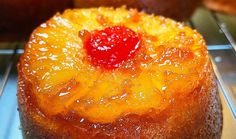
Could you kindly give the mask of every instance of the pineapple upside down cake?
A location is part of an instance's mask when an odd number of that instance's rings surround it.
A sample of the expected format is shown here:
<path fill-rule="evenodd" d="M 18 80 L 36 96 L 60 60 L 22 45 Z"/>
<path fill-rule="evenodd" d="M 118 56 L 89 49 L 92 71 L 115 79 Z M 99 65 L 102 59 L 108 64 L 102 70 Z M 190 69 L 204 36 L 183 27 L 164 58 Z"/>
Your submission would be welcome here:
<path fill-rule="evenodd" d="M 63 14 L 57 14 L 34 30 L 19 61 L 18 68 L 19 77 L 18 84 L 18 101 L 23 133 L 25 138 L 151 138 L 221 138 L 222 116 L 220 99 L 217 90 L 216 79 L 211 64 L 204 39 L 198 32 L 189 28 L 180 23 L 164 17 L 151 15 L 132 9 L 128 10 L 123 7 L 114 9 L 101 7 L 99 8 L 77 9 L 66 10 Z"/>

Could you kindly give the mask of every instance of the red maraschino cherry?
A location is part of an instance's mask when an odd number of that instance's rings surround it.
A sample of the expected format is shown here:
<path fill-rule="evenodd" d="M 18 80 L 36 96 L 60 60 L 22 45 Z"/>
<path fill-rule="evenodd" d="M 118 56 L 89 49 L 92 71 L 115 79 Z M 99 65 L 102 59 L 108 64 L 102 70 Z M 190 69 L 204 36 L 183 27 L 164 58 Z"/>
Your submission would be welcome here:
<path fill-rule="evenodd" d="M 97 66 L 108 69 L 113 69 L 119 67 L 122 63 L 135 56 L 135 54 L 139 48 L 140 46 L 140 38 L 138 34 L 132 30 L 124 26 L 111 26 L 113 27 L 108 27 L 102 30 L 96 30 L 91 33 L 86 32 L 82 32 L 87 36 L 83 39 L 84 47 L 86 49 L 88 57 L 91 62 L 94 66 Z"/>

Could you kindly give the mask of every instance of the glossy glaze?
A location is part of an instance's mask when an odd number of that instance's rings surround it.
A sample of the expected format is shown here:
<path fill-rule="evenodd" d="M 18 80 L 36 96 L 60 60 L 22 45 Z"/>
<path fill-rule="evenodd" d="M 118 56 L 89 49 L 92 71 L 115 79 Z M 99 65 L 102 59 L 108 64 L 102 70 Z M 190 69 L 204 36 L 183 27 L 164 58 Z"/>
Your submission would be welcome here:
<path fill-rule="evenodd" d="M 94 122 L 111 122 L 121 117 L 131 113 L 140 115 L 145 113 L 152 109 L 159 111 L 163 110 L 168 106 L 171 99 L 178 94 L 184 96 L 190 93 L 200 85 L 201 81 L 204 77 L 204 68 L 208 59 L 204 40 L 197 32 L 174 21 L 160 17 L 155 17 L 141 13 L 134 10 L 127 11 L 123 8 L 119 9 L 119 14 L 112 9 L 102 8 L 97 9 L 83 10 L 68 10 L 62 15 L 58 14 L 35 30 L 30 39 L 27 45 L 26 50 L 22 58 L 22 65 L 23 73 L 27 80 L 32 81 L 32 88 L 37 100 L 40 110 L 47 115 L 63 114 L 73 111 L 80 116 L 84 117 Z M 106 28 L 98 20 L 101 15 L 114 25 L 124 25 L 141 35 L 140 39 L 142 47 L 135 56 L 122 63 L 121 67 L 108 71 L 92 65 L 87 59 L 87 54 L 82 41 L 78 36 L 79 32 L 85 29 L 89 31 Z"/>

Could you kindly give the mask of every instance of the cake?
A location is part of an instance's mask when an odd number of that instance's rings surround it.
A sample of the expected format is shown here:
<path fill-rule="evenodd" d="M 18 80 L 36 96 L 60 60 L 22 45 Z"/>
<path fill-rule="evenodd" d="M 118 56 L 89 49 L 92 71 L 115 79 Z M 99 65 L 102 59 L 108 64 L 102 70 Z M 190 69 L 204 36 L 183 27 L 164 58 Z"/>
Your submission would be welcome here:
<path fill-rule="evenodd" d="M 200 6 L 202 2 L 202 0 L 128 0 L 130 1 L 124 0 L 74 0 L 75 6 L 76 7 L 84 8 L 85 7 L 93 7 L 106 6 L 121 7 L 119 6 L 125 5 L 130 8 L 138 8 L 139 10 L 143 10 L 148 13 L 161 15 L 172 18 L 178 20 L 185 20 L 189 18 L 198 6 Z"/>
<path fill-rule="evenodd" d="M 180 23 L 165 17 L 151 15 L 132 9 L 128 10 L 124 7 L 116 8 L 101 8 L 76 9 L 66 10 L 63 14 L 58 13 L 34 30 L 18 63 L 18 102 L 23 134 L 25 138 L 139 138 L 220 138 L 222 129 L 222 110 L 215 77 L 204 40 L 198 32 Z"/>
<path fill-rule="evenodd" d="M 223 12 L 229 14 L 236 15 L 236 1 L 234 0 L 204 0 L 204 4 L 209 8 L 213 10 Z"/>
<path fill-rule="evenodd" d="M 55 3 L 55 0 L 1 0 L 0 3 L 1 6 L 0 11 L 0 29 L 1 33 L 4 32 L 6 33 L 11 32 L 17 32 L 17 34 L 21 34 L 31 32 L 36 27 L 58 12 L 64 10 L 62 9 L 68 8 L 72 6 L 72 0 L 57 0 Z"/>

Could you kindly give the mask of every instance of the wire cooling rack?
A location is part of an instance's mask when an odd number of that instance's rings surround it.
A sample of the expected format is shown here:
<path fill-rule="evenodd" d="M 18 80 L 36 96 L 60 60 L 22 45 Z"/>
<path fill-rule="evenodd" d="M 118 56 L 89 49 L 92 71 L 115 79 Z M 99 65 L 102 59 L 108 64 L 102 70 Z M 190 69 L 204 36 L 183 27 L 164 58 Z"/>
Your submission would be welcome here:
<path fill-rule="evenodd" d="M 200 8 L 196 13 L 186 24 L 196 29 L 203 35 L 206 40 L 208 45 L 208 49 L 211 57 L 216 75 L 218 79 L 218 83 L 227 102 L 228 107 L 236 120 L 236 44 L 231 29 L 228 29 L 227 21 L 223 20 L 222 17 L 223 15 L 208 10 L 204 8 Z M 19 129 L 20 125 L 19 118 L 17 110 L 17 100 L 16 96 L 17 88 L 17 78 L 16 65 L 20 55 L 24 52 L 24 42 L 0 42 L 0 117 L 0 138 L 8 139 L 12 139 L 23 138 Z M 224 19 L 230 18 L 225 15 Z M 232 17 L 235 18 L 236 22 L 236 17 Z M 235 26 L 236 29 L 236 23 Z"/>
<path fill-rule="evenodd" d="M 227 26 L 227 23 L 223 20 L 220 19 L 222 15 L 215 13 L 217 12 L 206 10 L 207 9 L 200 11 L 199 10 L 197 17 L 191 19 L 193 20 L 188 21 L 187 24 L 193 28 L 197 29 L 205 37 L 208 44 L 208 48 L 213 65 L 214 70 L 218 80 L 218 83 L 231 111 L 235 119 L 236 119 L 236 44 L 233 36 Z M 201 28 L 204 23 L 204 22 L 209 24 L 208 28 Z M 212 38 L 205 36 L 209 34 L 214 34 Z M 202 24 L 199 24 L 199 19 L 202 20 Z M 216 30 L 216 35 L 215 33 L 209 29 L 214 29 L 215 32 Z M 218 41 L 216 45 L 215 46 L 214 41 Z M 236 24 L 235 23 L 234 28 L 236 28 Z M 200 19 L 199 16 L 203 16 Z M 235 19 L 236 21 L 236 17 L 234 17 Z"/>

